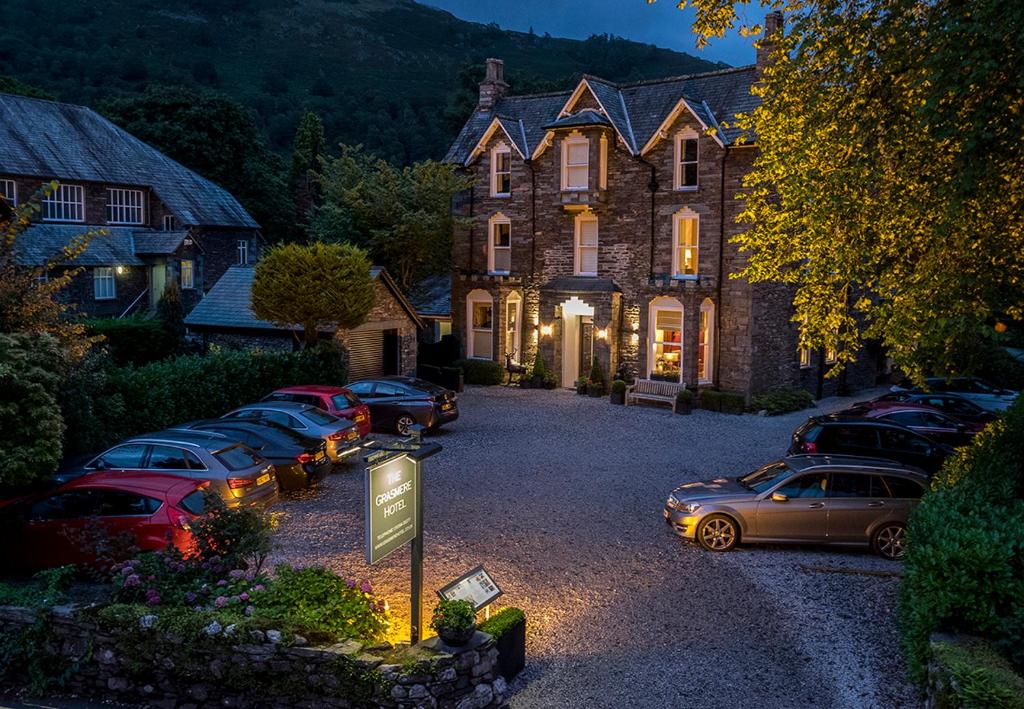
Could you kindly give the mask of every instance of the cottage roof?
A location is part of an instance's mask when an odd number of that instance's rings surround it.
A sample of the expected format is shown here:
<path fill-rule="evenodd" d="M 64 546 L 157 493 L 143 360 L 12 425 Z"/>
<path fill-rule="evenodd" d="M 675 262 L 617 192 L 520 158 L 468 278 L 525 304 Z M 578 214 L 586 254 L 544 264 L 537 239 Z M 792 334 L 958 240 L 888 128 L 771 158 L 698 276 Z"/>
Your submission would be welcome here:
<path fill-rule="evenodd" d="M 610 126 L 611 122 L 608 118 L 598 111 L 591 109 L 586 109 L 577 113 L 566 115 L 544 125 L 544 129 L 564 128 L 581 126 L 602 125 Z"/>
<path fill-rule="evenodd" d="M 18 236 L 15 247 L 17 261 L 24 266 L 40 266 L 55 260 L 60 264 L 65 260 L 59 259 L 64 249 L 89 232 L 89 227 L 81 225 L 40 223 L 33 226 Z M 143 265 L 136 253 L 134 245 L 134 229 L 130 227 L 103 227 L 105 233 L 92 235 L 84 252 L 73 261 L 75 265 L 82 266 Z"/>
<path fill-rule="evenodd" d="M 658 134 L 665 122 L 678 110 L 689 110 L 705 128 L 714 130 L 716 139 L 725 145 L 733 145 L 743 136 L 749 144 L 754 139 L 735 127 L 721 127 L 722 123 L 734 123 L 737 114 L 752 111 L 759 101 L 750 91 L 758 76 L 755 65 L 696 74 L 630 83 L 617 83 L 589 75 L 584 76 L 576 89 L 585 84 L 600 105 L 600 110 L 587 109 L 575 115 L 596 112 L 613 126 L 627 148 L 633 155 L 640 155 Z M 533 155 L 550 129 L 564 127 L 561 122 L 572 117 L 564 115 L 567 103 L 576 90 L 557 93 L 502 97 L 491 111 L 474 110 L 444 158 L 446 162 L 467 164 L 474 158 L 474 149 L 495 117 L 501 116 L 504 121 L 521 121 L 529 155 Z"/>
<path fill-rule="evenodd" d="M 258 224 L 230 193 L 173 160 L 86 107 L 46 100 L 0 93 L 0 168 L 4 173 L 70 181 L 83 181 L 149 187 L 171 211 L 182 225 L 258 229 Z"/>
<path fill-rule="evenodd" d="M 429 277 L 420 282 L 410 295 L 410 300 L 420 316 L 434 318 L 451 316 L 451 274 L 442 275 Z"/>
<path fill-rule="evenodd" d="M 176 253 L 188 236 L 188 232 L 183 230 L 169 231 L 162 231 L 149 230 L 145 231 L 135 231 L 133 235 L 136 254 L 145 255 L 170 255 Z"/>

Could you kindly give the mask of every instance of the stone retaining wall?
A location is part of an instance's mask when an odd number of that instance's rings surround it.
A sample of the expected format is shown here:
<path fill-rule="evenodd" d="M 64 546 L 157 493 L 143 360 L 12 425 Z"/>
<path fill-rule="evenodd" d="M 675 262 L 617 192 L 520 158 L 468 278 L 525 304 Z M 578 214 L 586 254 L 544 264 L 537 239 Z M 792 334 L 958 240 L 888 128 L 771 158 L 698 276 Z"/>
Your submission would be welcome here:
<path fill-rule="evenodd" d="M 498 708 L 507 706 L 508 686 L 495 667 L 498 654 L 492 637 L 480 631 L 465 648 L 449 648 L 434 637 L 417 645 L 416 660 L 387 665 L 379 654 L 392 649 L 388 644 L 370 647 L 351 640 L 325 647 L 306 646 L 301 637 L 288 646 L 277 632 L 250 631 L 236 640 L 232 628 L 208 627 L 203 641 L 190 641 L 153 628 L 156 616 L 143 616 L 138 627 L 107 630 L 69 607 L 38 613 L 24 608 L 0 607 L 0 635 L 7 643 L 22 638 L 33 645 L 36 656 L 50 656 L 67 675 L 60 691 L 80 696 L 100 698 L 167 709 L 200 709 L 210 707 L 303 707 L 309 709 L 363 707 L 454 709 Z M 24 683 L 24 678 L 4 676 L 0 678 L 9 689 Z"/>

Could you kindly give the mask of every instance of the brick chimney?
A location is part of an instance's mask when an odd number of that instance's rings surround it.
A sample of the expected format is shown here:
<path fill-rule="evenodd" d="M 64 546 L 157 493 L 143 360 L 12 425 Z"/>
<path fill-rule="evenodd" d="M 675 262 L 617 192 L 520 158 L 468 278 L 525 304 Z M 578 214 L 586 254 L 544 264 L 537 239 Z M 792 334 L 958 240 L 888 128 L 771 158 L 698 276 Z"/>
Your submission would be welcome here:
<path fill-rule="evenodd" d="M 763 35 L 756 43 L 756 65 L 759 70 L 763 69 L 770 61 L 770 55 L 774 45 L 774 35 L 783 31 L 783 16 L 781 12 L 774 11 L 767 14 L 765 18 Z"/>
<path fill-rule="evenodd" d="M 486 73 L 484 81 L 479 84 L 479 95 L 478 110 L 483 111 L 493 110 L 498 101 L 508 93 L 509 85 L 503 80 L 503 60 L 489 57 L 486 61 Z"/>

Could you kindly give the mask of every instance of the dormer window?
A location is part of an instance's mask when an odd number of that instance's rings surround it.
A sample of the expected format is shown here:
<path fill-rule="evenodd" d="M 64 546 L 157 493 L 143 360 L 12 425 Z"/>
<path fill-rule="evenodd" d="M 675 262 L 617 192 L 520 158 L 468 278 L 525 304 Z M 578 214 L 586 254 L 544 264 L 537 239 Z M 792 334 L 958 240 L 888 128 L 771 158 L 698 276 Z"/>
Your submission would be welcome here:
<path fill-rule="evenodd" d="M 511 268 L 511 226 L 510 219 L 499 213 L 489 219 L 489 227 L 490 235 L 488 253 L 488 273 L 496 275 L 509 275 Z"/>
<path fill-rule="evenodd" d="M 491 197 L 509 197 L 511 193 L 511 150 L 507 145 L 499 144 L 492 149 L 491 154 Z"/>
<path fill-rule="evenodd" d="M 0 179 L 0 197 L 10 206 L 14 206 L 17 204 L 16 183 L 10 179 Z"/>
<path fill-rule="evenodd" d="M 676 134 L 674 156 L 675 154 L 674 186 L 675 190 L 696 190 L 698 186 L 698 134 L 693 130 L 688 128 Z"/>
<path fill-rule="evenodd" d="M 578 133 L 574 133 L 562 141 L 562 191 L 586 191 L 589 186 L 589 140 Z"/>
<path fill-rule="evenodd" d="M 71 185 L 61 184 L 51 193 L 43 197 L 41 202 L 42 210 L 42 218 L 47 221 L 60 222 L 84 222 L 84 188 L 79 185 Z"/>
<path fill-rule="evenodd" d="M 107 203 L 107 222 L 111 224 L 125 224 L 136 225 L 143 224 L 143 194 L 141 190 L 117 188 L 109 188 Z"/>
<path fill-rule="evenodd" d="M 177 218 L 173 215 L 168 214 L 163 216 L 162 221 L 162 230 L 167 231 L 174 231 L 178 229 L 178 223 Z"/>

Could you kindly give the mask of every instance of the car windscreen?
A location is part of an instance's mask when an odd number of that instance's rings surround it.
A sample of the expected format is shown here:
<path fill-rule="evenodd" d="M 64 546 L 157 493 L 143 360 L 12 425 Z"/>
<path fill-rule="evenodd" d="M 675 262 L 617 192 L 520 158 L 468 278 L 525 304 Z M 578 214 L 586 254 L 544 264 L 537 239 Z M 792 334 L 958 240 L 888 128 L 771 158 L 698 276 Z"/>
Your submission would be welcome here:
<path fill-rule="evenodd" d="M 417 389 L 433 393 L 442 393 L 447 390 L 445 388 L 423 379 L 415 378 L 408 382 Z"/>
<path fill-rule="evenodd" d="M 743 486 L 758 492 L 762 492 L 789 475 L 792 471 L 785 463 L 780 461 L 765 466 L 745 476 L 739 478 L 739 483 Z"/>
<path fill-rule="evenodd" d="M 358 397 L 351 393 L 346 392 L 344 393 L 335 395 L 331 397 L 334 406 L 339 409 L 345 409 L 360 406 L 362 403 Z"/>
<path fill-rule="evenodd" d="M 335 423 L 339 421 L 339 418 L 320 409 L 314 408 L 311 407 L 302 411 L 302 416 L 308 420 L 318 425 L 327 425 Z"/>
<path fill-rule="evenodd" d="M 203 489 L 199 489 L 186 496 L 180 501 L 178 506 L 193 515 L 200 515 L 204 513 L 205 509 L 205 497 L 207 493 Z"/>
<path fill-rule="evenodd" d="M 237 471 L 259 465 L 264 461 L 252 450 L 244 446 L 233 446 L 214 453 L 214 457 L 224 465 L 229 471 Z"/>

